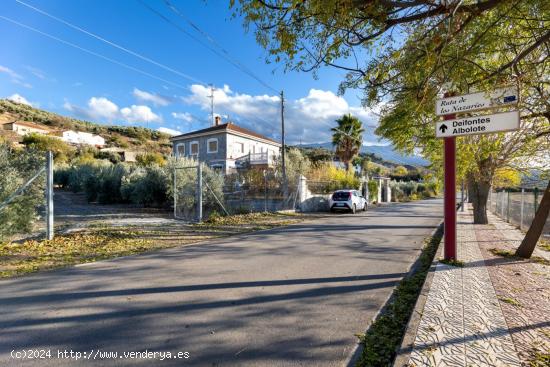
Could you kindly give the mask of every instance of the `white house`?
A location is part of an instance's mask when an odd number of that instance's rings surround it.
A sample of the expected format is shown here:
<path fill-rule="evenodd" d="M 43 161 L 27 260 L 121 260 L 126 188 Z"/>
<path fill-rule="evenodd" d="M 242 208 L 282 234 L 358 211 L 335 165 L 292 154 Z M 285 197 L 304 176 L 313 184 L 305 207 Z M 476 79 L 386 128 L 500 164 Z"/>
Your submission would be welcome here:
<path fill-rule="evenodd" d="M 52 132 L 52 130 L 41 125 L 35 124 L 30 122 L 22 121 L 14 121 L 8 122 L 2 125 L 4 130 L 12 131 L 18 134 L 23 136 L 29 134 L 34 133 L 46 135 Z"/>
<path fill-rule="evenodd" d="M 105 144 L 105 139 L 100 136 L 85 132 L 78 132 L 70 130 L 62 131 L 61 139 L 66 142 L 70 144 L 79 145 L 90 145 L 98 147 L 103 147 Z"/>

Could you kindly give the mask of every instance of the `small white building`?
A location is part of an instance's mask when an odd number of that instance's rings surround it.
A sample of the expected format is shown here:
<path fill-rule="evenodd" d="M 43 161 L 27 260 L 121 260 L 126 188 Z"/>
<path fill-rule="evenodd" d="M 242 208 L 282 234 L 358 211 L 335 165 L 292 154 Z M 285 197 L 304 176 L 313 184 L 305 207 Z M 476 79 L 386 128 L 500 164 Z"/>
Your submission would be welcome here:
<path fill-rule="evenodd" d="M 19 135 L 24 136 L 31 133 L 41 134 L 46 135 L 53 131 L 41 125 L 35 124 L 30 122 L 22 121 L 13 121 L 9 122 L 3 124 L 3 129 L 5 130 L 12 131 Z"/>
<path fill-rule="evenodd" d="M 105 139 L 100 136 L 85 132 L 80 132 L 69 130 L 62 132 L 61 139 L 66 142 L 70 144 L 79 145 L 89 145 L 99 147 L 103 147 L 105 144 Z"/>

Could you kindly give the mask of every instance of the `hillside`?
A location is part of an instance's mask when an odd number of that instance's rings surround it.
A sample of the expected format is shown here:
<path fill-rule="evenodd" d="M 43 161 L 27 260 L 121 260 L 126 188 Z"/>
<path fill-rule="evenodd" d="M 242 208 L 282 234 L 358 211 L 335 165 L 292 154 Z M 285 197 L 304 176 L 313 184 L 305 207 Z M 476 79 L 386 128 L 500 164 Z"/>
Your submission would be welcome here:
<path fill-rule="evenodd" d="M 396 165 L 413 166 L 413 167 L 426 166 L 431 163 L 419 155 L 405 155 L 398 152 L 390 145 L 386 146 L 362 146 L 360 153 L 370 156 L 373 162 L 378 163 L 387 167 L 391 167 Z M 332 143 L 328 142 L 324 142 L 326 143 L 304 144 L 298 146 L 302 148 L 323 148 L 332 151 L 334 150 Z"/>
<path fill-rule="evenodd" d="M 153 130 L 140 127 L 133 127 L 99 124 L 64 116 L 8 100 L 4 99 L 0 99 L 0 114 L 1 120 L 13 119 L 31 122 L 56 130 L 70 130 L 87 132 L 102 136 L 106 141 L 107 146 L 126 148 L 137 151 L 147 150 L 159 152 L 165 154 L 169 154 L 171 149 L 171 144 L 169 140 L 170 135 Z"/>

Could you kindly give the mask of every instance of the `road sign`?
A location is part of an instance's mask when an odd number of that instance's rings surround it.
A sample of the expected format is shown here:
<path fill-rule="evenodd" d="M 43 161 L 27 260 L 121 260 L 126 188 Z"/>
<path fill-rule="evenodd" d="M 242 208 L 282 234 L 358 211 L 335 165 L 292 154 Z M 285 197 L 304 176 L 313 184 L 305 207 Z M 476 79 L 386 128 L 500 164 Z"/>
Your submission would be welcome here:
<path fill-rule="evenodd" d="M 517 104 L 519 99 L 518 91 L 516 87 L 507 87 L 503 88 L 500 88 L 488 93 L 482 92 L 444 98 L 436 101 L 436 115 L 443 115 L 467 112 L 475 111 L 492 108 Z"/>
<path fill-rule="evenodd" d="M 516 130 L 520 127 L 518 111 L 508 112 L 486 115 L 441 121 L 436 123 L 436 137 L 440 138 L 491 133 Z"/>

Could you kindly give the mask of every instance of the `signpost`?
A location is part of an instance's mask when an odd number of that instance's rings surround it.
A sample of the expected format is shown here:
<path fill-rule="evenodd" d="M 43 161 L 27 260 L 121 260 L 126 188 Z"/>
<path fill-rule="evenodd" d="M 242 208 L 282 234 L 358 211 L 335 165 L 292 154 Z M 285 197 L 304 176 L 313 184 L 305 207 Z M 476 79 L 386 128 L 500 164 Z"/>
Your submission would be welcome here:
<path fill-rule="evenodd" d="M 456 140 L 456 136 L 473 135 L 515 130 L 519 129 L 519 112 L 515 111 L 470 117 L 456 118 L 456 114 L 514 105 L 518 104 L 519 96 L 517 89 L 513 87 L 506 87 L 497 89 L 489 93 L 482 92 L 456 96 L 446 93 L 444 98 L 436 101 L 436 114 L 444 117 L 444 121 L 436 122 L 436 137 L 444 139 L 444 238 L 444 256 L 446 260 L 456 260 Z"/>
<path fill-rule="evenodd" d="M 506 87 L 497 89 L 489 93 L 481 92 L 443 98 L 436 101 L 436 114 L 441 116 L 451 114 L 476 111 L 504 106 L 514 105 L 518 103 L 519 97 L 517 89 L 514 87 Z"/>
<path fill-rule="evenodd" d="M 519 129 L 519 111 L 513 111 L 511 112 L 507 112 L 488 115 L 483 115 L 458 119 L 447 120 L 436 123 L 436 137 L 440 138 L 457 136 L 482 134 L 499 132 L 516 130 Z"/>

